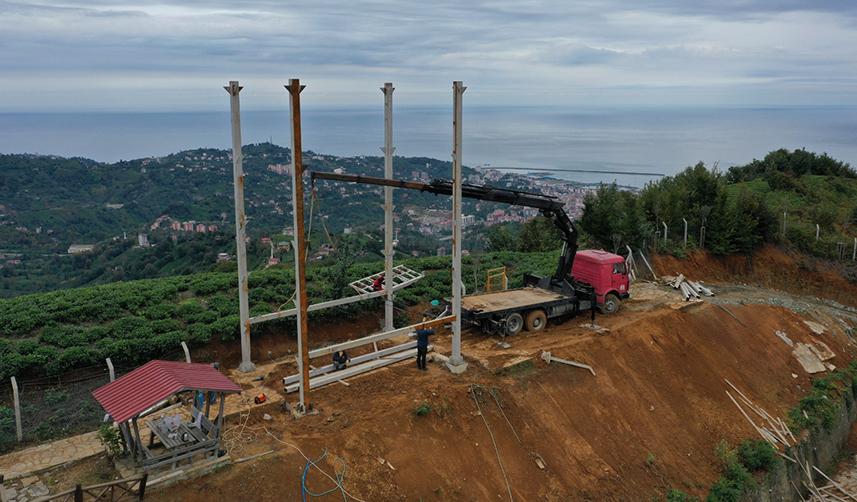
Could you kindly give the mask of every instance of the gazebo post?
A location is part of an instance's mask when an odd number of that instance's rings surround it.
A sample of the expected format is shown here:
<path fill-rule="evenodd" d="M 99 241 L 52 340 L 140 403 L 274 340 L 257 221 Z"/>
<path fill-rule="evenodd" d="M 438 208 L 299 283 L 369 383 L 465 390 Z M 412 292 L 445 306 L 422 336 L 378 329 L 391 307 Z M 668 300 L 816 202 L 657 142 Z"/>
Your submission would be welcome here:
<path fill-rule="evenodd" d="M 142 441 L 137 421 L 137 416 L 132 419 L 133 428 L 136 436 L 137 452 L 141 463 L 144 459 L 145 461 L 143 450 Z"/>
<path fill-rule="evenodd" d="M 210 397 L 210 393 L 206 391 L 205 396 L 205 408 L 204 415 L 206 419 L 210 420 L 210 404 L 211 406 Z"/>
<path fill-rule="evenodd" d="M 219 412 L 217 420 L 216 430 L 217 444 L 219 450 L 220 442 L 221 430 L 224 418 L 225 398 L 225 393 L 221 393 L 220 396 Z"/>
<path fill-rule="evenodd" d="M 125 444 L 126 451 L 130 452 L 134 456 L 136 456 L 136 448 L 133 442 L 129 431 L 127 422 L 118 424 Z"/>

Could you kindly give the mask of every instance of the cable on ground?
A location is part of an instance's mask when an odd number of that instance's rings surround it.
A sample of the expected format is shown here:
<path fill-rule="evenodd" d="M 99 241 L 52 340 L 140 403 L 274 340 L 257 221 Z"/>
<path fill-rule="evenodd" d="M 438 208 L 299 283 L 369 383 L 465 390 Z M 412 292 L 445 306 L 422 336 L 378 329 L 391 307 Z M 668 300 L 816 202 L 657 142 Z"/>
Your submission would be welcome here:
<path fill-rule="evenodd" d="M 500 469 L 507 487 L 510 502 L 514 500 L 510 484 L 505 470 L 502 463 L 499 450 L 490 426 L 481 409 L 476 393 L 477 389 L 481 392 L 483 389 L 479 384 L 471 384 L 469 390 L 477 408 L 477 410 L 485 425 L 494 447 Z"/>

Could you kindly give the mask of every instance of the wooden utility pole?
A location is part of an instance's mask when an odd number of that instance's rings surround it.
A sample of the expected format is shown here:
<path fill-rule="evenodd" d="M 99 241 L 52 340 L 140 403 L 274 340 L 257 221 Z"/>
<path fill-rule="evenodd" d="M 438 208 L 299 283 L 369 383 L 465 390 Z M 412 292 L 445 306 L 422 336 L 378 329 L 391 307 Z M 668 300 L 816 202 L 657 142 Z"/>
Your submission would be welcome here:
<path fill-rule="evenodd" d="M 300 378 L 299 411 L 303 412 L 306 407 L 309 390 L 308 320 L 308 309 L 309 305 L 306 287 L 306 237 L 304 231 L 304 197 L 301 132 L 300 95 L 305 86 L 301 85 L 299 79 L 290 79 L 286 88 L 290 94 L 292 174 L 292 186 L 295 256 L 295 282 L 297 310 L 296 320 L 298 335 L 298 353 L 297 361 Z"/>
<path fill-rule="evenodd" d="M 246 253 L 246 217 L 244 207 L 244 179 L 240 116 L 240 107 L 239 94 L 242 89 L 238 81 L 230 81 L 228 86 L 224 87 L 230 96 L 233 161 L 233 175 L 236 237 L 236 257 L 239 281 L 238 287 L 240 324 L 240 336 L 242 360 L 239 366 L 239 371 L 246 372 L 254 370 L 256 366 L 252 363 L 251 356 L 249 310 L 249 292 Z"/>

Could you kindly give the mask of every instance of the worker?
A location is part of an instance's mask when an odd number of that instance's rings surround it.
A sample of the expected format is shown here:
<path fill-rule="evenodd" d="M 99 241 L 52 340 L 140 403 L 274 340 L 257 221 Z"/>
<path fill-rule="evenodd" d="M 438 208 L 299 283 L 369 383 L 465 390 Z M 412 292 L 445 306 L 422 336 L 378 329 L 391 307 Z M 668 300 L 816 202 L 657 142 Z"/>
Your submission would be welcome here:
<path fill-rule="evenodd" d="M 383 273 L 373 281 L 372 286 L 372 290 L 375 291 L 379 291 L 383 290 L 385 278 L 385 274 Z"/>
<path fill-rule="evenodd" d="M 426 360 L 429 336 L 435 333 L 434 329 L 428 328 L 424 328 L 416 331 L 417 339 L 417 368 L 423 370 L 427 370 Z M 424 323 L 430 321 L 429 316 L 423 316 L 422 322 Z"/>
<path fill-rule="evenodd" d="M 346 368 L 348 362 L 350 362 L 350 358 L 345 350 L 341 350 L 334 353 L 333 357 L 333 361 L 334 371 L 342 370 Z"/>

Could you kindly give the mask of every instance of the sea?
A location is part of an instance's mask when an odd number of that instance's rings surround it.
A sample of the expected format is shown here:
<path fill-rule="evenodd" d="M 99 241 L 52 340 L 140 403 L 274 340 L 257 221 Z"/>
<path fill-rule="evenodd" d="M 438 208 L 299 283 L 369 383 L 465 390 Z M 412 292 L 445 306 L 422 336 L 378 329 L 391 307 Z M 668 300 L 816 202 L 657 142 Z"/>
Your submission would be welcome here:
<path fill-rule="evenodd" d="M 464 107 L 463 122 L 463 164 L 474 167 L 589 170 L 609 173 L 563 172 L 552 175 L 584 183 L 611 182 L 638 187 L 658 177 L 643 173 L 670 175 L 700 161 L 723 170 L 732 165 L 744 164 L 777 148 L 806 148 L 857 165 L 857 106 L 730 107 Z M 105 162 L 163 155 L 197 147 L 229 148 L 231 143 L 229 114 L 227 110 L 212 112 L 156 113 L 0 113 L 0 153 L 34 153 L 85 157 Z M 338 156 L 379 155 L 383 139 L 383 110 L 379 108 L 302 109 L 303 149 Z M 451 159 L 452 146 L 452 116 L 450 108 L 401 108 L 394 111 L 394 143 L 397 155 Z M 290 145 L 288 109 L 242 112 L 242 131 L 244 144 L 267 141 L 286 146 Z"/>

